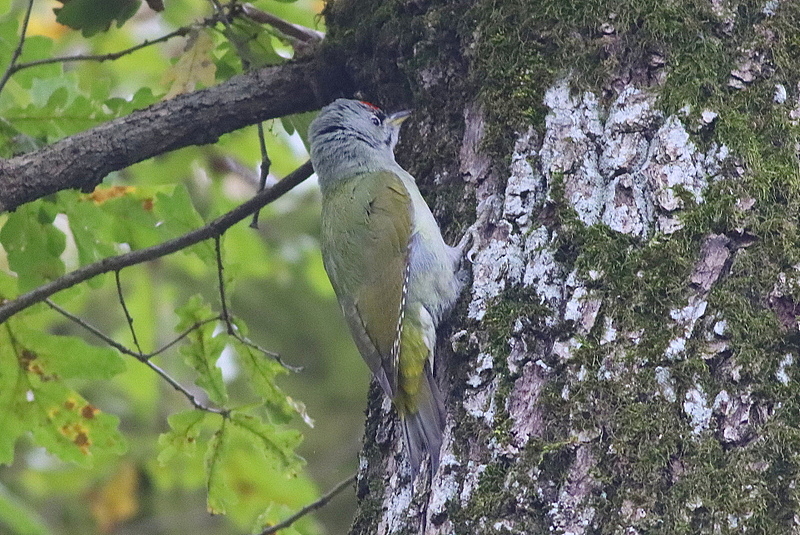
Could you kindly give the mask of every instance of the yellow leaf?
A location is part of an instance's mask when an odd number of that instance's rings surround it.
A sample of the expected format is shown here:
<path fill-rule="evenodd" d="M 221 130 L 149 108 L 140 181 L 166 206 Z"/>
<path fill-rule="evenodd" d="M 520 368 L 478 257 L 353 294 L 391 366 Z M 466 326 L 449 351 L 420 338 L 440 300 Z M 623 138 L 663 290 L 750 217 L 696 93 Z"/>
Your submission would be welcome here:
<path fill-rule="evenodd" d="M 90 494 L 90 509 L 101 533 L 111 533 L 117 525 L 133 517 L 139 510 L 138 490 L 139 484 L 139 472 L 132 462 L 124 462 L 119 467 L 116 473 L 100 488 Z"/>
<path fill-rule="evenodd" d="M 211 52 L 214 46 L 214 42 L 209 32 L 204 30 L 193 30 L 190 34 L 182 56 L 166 73 L 163 80 L 164 84 L 170 87 L 164 99 L 172 98 L 179 94 L 189 92 L 195 89 L 199 83 L 207 87 L 215 83 L 216 66 L 212 59 Z"/>
<path fill-rule="evenodd" d="M 84 196 L 84 198 L 92 200 L 96 204 L 101 204 L 109 200 L 127 195 L 136 191 L 136 188 L 131 186 L 121 186 L 116 186 L 107 187 L 97 186 L 93 192 Z"/>

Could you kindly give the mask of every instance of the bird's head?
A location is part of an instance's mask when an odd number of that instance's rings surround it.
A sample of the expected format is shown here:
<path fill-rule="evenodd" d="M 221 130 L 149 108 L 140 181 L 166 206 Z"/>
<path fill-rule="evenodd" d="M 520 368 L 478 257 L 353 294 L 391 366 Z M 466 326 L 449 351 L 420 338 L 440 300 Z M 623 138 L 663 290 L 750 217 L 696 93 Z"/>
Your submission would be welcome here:
<path fill-rule="evenodd" d="M 383 169 L 394 163 L 394 148 L 397 143 L 401 124 L 410 115 L 410 111 L 401 111 L 387 115 L 378 107 L 363 101 L 344 99 L 339 99 L 324 107 L 310 126 L 309 133 L 312 161 L 321 179 L 329 171 L 339 168 L 362 168 L 366 170 Z"/>

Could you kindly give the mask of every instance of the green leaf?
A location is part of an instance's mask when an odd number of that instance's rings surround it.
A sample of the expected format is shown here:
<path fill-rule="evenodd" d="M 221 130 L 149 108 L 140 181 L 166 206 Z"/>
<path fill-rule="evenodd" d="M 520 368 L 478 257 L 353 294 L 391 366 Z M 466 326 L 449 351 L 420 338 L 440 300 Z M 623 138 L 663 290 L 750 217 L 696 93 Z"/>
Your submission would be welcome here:
<path fill-rule="evenodd" d="M 114 416 L 103 413 L 62 382 L 63 377 L 108 378 L 122 370 L 121 361 L 114 351 L 106 348 L 93 348 L 78 338 L 54 337 L 29 329 L 12 320 L 0 334 L 0 415 L 0 461 L 9 462 L 13 457 L 13 446 L 18 436 L 25 431 L 32 431 L 35 441 L 63 460 L 73 462 L 82 466 L 91 466 L 95 453 L 122 453 L 127 446 L 117 429 L 119 420 Z"/>
<path fill-rule="evenodd" d="M 113 255 L 117 252 L 111 237 L 111 230 L 114 225 L 114 219 L 96 203 L 81 199 L 72 191 L 59 193 L 59 203 L 63 206 L 64 212 L 67 216 L 71 233 L 77 249 L 79 265 L 85 265 Z M 89 284 L 96 287 L 102 282 L 102 278 L 97 277 L 89 280 Z"/>
<path fill-rule="evenodd" d="M 311 123 L 316 116 L 318 112 L 307 112 L 286 116 L 281 118 L 282 125 L 288 134 L 291 135 L 295 132 L 299 134 L 307 150 L 311 147 L 308 142 L 308 129 Z"/>
<path fill-rule="evenodd" d="M 71 0 L 64 2 L 64 6 L 53 10 L 57 14 L 56 21 L 77 30 L 81 30 L 83 36 L 88 37 L 108 30 L 113 22 L 117 20 L 117 27 L 121 27 L 125 21 L 134 15 L 140 6 L 140 0 Z"/>
<path fill-rule="evenodd" d="M 14 350 L 8 329 L 4 328 L 0 330 L 0 412 L 3 416 L 0 420 L 0 464 L 11 464 L 14 458 L 14 446 L 19 435 L 27 429 L 23 426 L 15 407 L 16 403 L 24 392 L 24 381 L 21 377 L 22 372 Z"/>
<path fill-rule="evenodd" d="M 154 213 L 161 223 L 158 227 L 161 237 L 165 240 L 179 236 L 204 225 L 203 219 L 196 210 L 185 188 L 177 186 L 170 196 L 162 193 L 157 194 L 154 205 Z M 190 251 L 198 256 L 202 260 L 210 265 L 216 265 L 216 256 L 212 240 L 206 240 L 191 247 L 184 251 Z"/>
<path fill-rule="evenodd" d="M 235 23 L 226 28 L 223 33 L 235 46 L 238 55 L 243 55 L 242 59 L 248 63 L 251 68 L 255 68 L 283 63 L 287 61 L 276 53 L 272 43 L 272 35 L 269 29 L 258 23 L 249 19 L 237 19 Z"/>
<path fill-rule="evenodd" d="M 19 291 L 17 285 L 17 278 L 10 275 L 4 271 L 0 270 L 0 301 L 13 299 L 19 295 Z"/>
<path fill-rule="evenodd" d="M 64 274 L 64 264 L 59 257 L 65 248 L 66 240 L 64 233 L 53 226 L 55 215 L 51 205 L 43 201 L 37 201 L 20 206 L 15 212 L 11 213 L 0 231 L 0 243 L 7 252 L 9 268 L 18 275 L 19 291 L 24 292 L 31 290 Z"/>
<path fill-rule="evenodd" d="M 285 369 L 274 359 L 238 340 L 232 338 L 231 342 L 237 353 L 245 375 L 254 391 L 270 409 L 272 414 L 282 422 L 286 422 L 293 417 L 296 411 L 289 402 L 286 394 L 278 388 L 275 381 L 278 376 L 286 373 Z"/>
<path fill-rule="evenodd" d="M 37 374 L 43 382 L 67 378 L 96 379 L 109 379 L 124 371 L 126 367 L 123 359 L 115 349 L 105 346 L 101 347 L 90 345 L 80 338 L 74 337 L 47 335 L 17 324 L 14 330 L 16 336 L 21 340 L 18 344 L 24 344 L 24 363 L 28 371 Z"/>
<path fill-rule="evenodd" d="M 0 483 L 0 527 L 5 526 L 10 530 L 9 532 L 18 535 L 49 535 L 51 532 L 41 515 L 34 509 L 15 496 L 4 486 Z"/>
<path fill-rule="evenodd" d="M 164 98 L 169 99 L 196 89 L 198 85 L 209 87 L 213 85 L 215 81 L 216 66 L 212 57 L 212 50 L 215 44 L 209 30 L 195 30 L 190 31 L 183 53 L 178 60 L 166 73 L 162 81 L 169 89 Z"/>
<path fill-rule="evenodd" d="M 168 462 L 178 453 L 191 457 L 196 453 L 198 440 L 208 413 L 197 410 L 191 410 L 173 414 L 167 418 L 171 429 L 167 432 L 160 435 L 158 441 L 159 445 L 162 449 L 158 456 L 159 463 L 163 465 Z"/>
<path fill-rule="evenodd" d="M 236 495 L 226 481 L 225 472 L 225 457 L 230 454 L 230 435 L 228 431 L 228 421 L 226 418 L 219 429 L 214 435 L 209 443 L 206 453 L 205 460 L 207 476 L 207 509 L 212 514 L 225 514 L 228 506 L 235 504 L 238 500 Z"/>
<path fill-rule="evenodd" d="M 119 419 L 115 416 L 104 413 L 59 381 L 30 377 L 30 389 L 26 395 L 30 401 L 28 405 L 27 418 L 36 442 L 64 461 L 73 462 L 84 467 L 91 467 L 96 453 L 124 453 L 127 447 L 126 442 L 118 430 Z"/>
<path fill-rule="evenodd" d="M 229 418 L 237 431 L 242 432 L 246 435 L 246 440 L 256 448 L 267 462 L 270 467 L 276 470 L 287 471 L 294 476 L 304 464 L 304 460 L 293 451 L 302 442 L 302 435 L 295 429 L 281 429 L 276 426 L 261 420 L 251 415 L 244 414 L 240 412 L 233 412 Z"/>
<path fill-rule="evenodd" d="M 186 363 L 199 373 L 195 383 L 204 389 L 212 401 L 219 405 L 224 405 L 228 398 L 227 390 L 223 379 L 221 369 L 215 365 L 225 346 L 224 336 L 214 336 L 216 322 L 210 322 L 196 328 L 186 337 L 189 343 L 182 346 L 180 350 Z M 209 305 L 204 304 L 200 295 L 196 295 L 191 298 L 181 307 L 175 310 L 181 321 L 176 328 L 177 332 L 182 332 L 189 328 L 215 316 Z"/>
<path fill-rule="evenodd" d="M 4 158 L 8 158 L 35 151 L 46 145 L 37 139 L 22 132 L 10 123 L 4 119 L 0 117 L 0 157 Z"/>
<path fill-rule="evenodd" d="M 148 87 L 143 87 L 136 91 L 136 92 L 130 100 L 117 97 L 110 98 L 105 100 L 105 104 L 117 118 L 128 114 L 135 110 L 142 109 L 156 102 L 158 99 L 153 93 L 152 89 Z"/>

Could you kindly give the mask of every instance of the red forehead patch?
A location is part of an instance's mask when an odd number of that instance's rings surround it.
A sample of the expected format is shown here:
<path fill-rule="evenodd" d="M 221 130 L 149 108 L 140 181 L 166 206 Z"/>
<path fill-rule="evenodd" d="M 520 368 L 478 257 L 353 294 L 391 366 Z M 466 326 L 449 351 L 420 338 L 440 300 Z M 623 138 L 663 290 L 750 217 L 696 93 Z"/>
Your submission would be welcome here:
<path fill-rule="evenodd" d="M 362 104 L 375 111 L 381 112 L 381 109 L 373 104 L 366 101 L 360 101 Z"/>

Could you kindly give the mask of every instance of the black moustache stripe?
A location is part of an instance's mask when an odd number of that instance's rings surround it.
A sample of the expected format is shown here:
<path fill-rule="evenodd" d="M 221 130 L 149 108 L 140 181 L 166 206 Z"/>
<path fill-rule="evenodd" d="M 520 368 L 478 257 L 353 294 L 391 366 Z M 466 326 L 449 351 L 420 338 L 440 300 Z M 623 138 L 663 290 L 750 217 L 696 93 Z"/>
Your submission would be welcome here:
<path fill-rule="evenodd" d="M 379 148 L 380 143 L 373 139 L 369 139 L 357 131 L 351 130 L 341 125 L 332 125 L 324 128 L 316 133 L 316 136 L 319 137 L 330 134 L 341 132 L 343 137 L 350 137 L 358 140 L 374 148 Z"/>
<path fill-rule="evenodd" d="M 332 125 L 324 128 L 317 133 L 319 136 L 339 131 L 344 131 L 346 127 L 339 125 Z"/>

